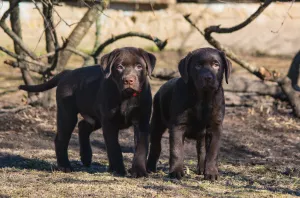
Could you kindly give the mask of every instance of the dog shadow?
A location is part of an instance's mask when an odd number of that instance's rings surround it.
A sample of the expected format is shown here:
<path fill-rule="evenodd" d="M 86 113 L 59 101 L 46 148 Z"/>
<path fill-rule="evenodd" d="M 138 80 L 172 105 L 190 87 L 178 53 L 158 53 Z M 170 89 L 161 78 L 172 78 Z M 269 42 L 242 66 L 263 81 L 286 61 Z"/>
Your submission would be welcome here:
<path fill-rule="evenodd" d="M 58 170 L 56 164 L 54 163 L 47 162 L 47 161 L 35 158 L 29 158 L 23 157 L 19 155 L 14 155 L 6 153 L 0 153 L 0 168 L 13 168 L 23 170 L 23 169 L 40 171 L 49 172 L 53 172 Z M 73 168 L 73 172 L 79 172 L 96 173 L 100 173 L 107 172 L 107 166 L 103 164 L 94 161 L 90 167 L 85 167 L 78 161 L 71 161 L 71 164 Z"/>
<path fill-rule="evenodd" d="M 54 170 L 54 165 L 46 161 L 39 159 L 36 158 L 32 159 L 23 157 L 19 155 L 13 155 L 5 153 L 0 153 L 0 159 L 1 163 L 0 164 L 0 168 L 10 168 L 23 169 L 27 169 L 41 171 L 45 171 L 50 172 Z"/>

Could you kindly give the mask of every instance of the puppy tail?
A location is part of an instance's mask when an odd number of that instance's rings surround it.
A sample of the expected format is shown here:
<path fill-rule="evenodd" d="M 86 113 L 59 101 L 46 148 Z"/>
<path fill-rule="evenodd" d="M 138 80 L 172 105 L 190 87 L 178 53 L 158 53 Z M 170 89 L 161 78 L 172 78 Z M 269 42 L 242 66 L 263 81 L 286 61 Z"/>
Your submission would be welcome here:
<path fill-rule="evenodd" d="M 71 72 L 71 70 L 66 70 L 64 71 L 53 77 L 53 78 L 46 82 L 42 84 L 36 85 L 20 85 L 19 88 L 20 90 L 24 90 L 30 92 L 42 92 L 53 88 L 57 86 L 60 80 L 67 74 Z"/>

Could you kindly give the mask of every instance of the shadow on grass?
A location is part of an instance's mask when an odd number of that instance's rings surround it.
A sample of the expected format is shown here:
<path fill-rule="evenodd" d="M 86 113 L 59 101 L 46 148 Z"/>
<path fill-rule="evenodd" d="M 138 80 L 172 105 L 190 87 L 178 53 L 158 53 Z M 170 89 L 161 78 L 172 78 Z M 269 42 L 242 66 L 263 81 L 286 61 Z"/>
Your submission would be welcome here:
<path fill-rule="evenodd" d="M 0 194 L 0 197 L 3 198 L 10 198 L 10 196 L 2 194 Z"/>
<path fill-rule="evenodd" d="M 9 168 L 24 169 L 41 171 L 52 172 L 57 170 L 57 166 L 56 165 L 40 159 L 34 158 L 32 159 L 23 157 L 19 155 L 13 155 L 5 153 L 0 153 L 0 168 Z M 107 171 L 107 166 L 99 163 L 95 162 L 89 167 L 85 167 L 81 165 L 81 162 L 77 161 L 71 161 L 71 164 L 74 172 L 78 172 L 97 173 L 102 173 Z"/>
<path fill-rule="evenodd" d="M 50 163 L 43 160 L 37 159 L 33 159 L 25 158 L 19 155 L 13 155 L 4 153 L 0 153 L 0 168 L 8 168 L 6 167 L 21 169 L 27 169 L 43 171 L 52 171 L 54 167 L 53 164 Z"/>

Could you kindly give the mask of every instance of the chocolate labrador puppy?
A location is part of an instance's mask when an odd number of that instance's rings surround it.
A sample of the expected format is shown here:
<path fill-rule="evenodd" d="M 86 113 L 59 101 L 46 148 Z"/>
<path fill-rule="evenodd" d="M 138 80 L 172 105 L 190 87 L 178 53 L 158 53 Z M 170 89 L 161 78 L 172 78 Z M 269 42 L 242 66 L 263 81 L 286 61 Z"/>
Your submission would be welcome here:
<path fill-rule="evenodd" d="M 72 71 L 68 70 L 59 74 L 44 84 L 32 86 L 22 85 L 20 89 L 32 92 L 39 92 L 47 90 L 57 86 L 56 98 L 57 102 L 57 134 L 55 140 L 55 148 L 58 166 L 63 171 L 68 172 L 72 170 L 68 157 L 67 149 L 71 135 L 77 122 L 77 115 L 81 114 L 84 119 L 78 123 L 81 161 L 84 165 L 90 166 L 92 158 L 92 152 L 89 137 L 93 131 L 102 127 L 109 161 L 109 171 L 122 175 L 126 175 L 121 149 L 118 140 L 118 134 L 120 129 L 128 128 L 133 125 L 134 129 L 134 134 L 135 152 L 131 172 L 133 177 L 147 176 L 146 165 L 146 160 L 148 148 L 149 122 L 151 113 L 152 103 L 151 91 L 147 76 L 150 76 L 155 66 L 156 60 L 154 55 L 143 50 L 131 47 L 115 49 L 115 50 L 101 58 L 101 66 L 93 66 L 76 69 Z"/>
<path fill-rule="evenodd" d="M 214 180 L 218 178 L 217 158 L 220 145 L 220 137 L 222 130 L 222 123 L 224 118 L 225 108 L 224 95 L 222 86 L 223 74 L 225 72 L 225 79 L 227 83 L 231 70 L 231 62 L 226 58 L 224 53 L 218 50 L 210 48 L 202 48 L 191 52 L 184 58 L 180 62 L 178 66 L 181 78 L 175 78 L 170 80 L 161 87 L 154 97 L 153 110 L 153 114 L 151 122 L 150 137 L 151 146 L 147 166 L 148 171 L 156 171 L 156 166 L 161 150 L 161 139 L 164 132 L 168 127 L 170 135 L 169 137 L 170 145 L 170 158 L 169 163 L 170 167 L 169 171 L 170 177 L 181 179 L 184 174 L 183 168 L 184 154 L 184 141 L 185 137 L 197 140 L 197 147 L 198 165 L 197 170 L 198 174 L 204 174 L 206 179 Z"/>

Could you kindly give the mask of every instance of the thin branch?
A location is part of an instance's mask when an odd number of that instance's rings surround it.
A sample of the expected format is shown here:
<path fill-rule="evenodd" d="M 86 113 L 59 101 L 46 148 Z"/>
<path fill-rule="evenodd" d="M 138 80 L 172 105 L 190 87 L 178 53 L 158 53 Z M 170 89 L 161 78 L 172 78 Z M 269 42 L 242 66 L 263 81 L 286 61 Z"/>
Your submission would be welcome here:
<path fill-rule="evenodd" d="M 9 9 L 4 13 L 0 21 L 0 26 L 7 34 L 12 39 L 23 49 L 25 53 L 29 55 L 32 59 L 36 59 L 37 58 L 35 54 L 27 47 L 20 37 L 16 34 L 9 28 L 5 22 L 6 19 L 14 8 L 17 6 L 20 1 L 16 1 L 15 3 L 11 5 Z"/>
<path fill-rule="evenodd" d="M 273 33 L 278 33 L 282 27 L 287 17 L 287 16 L 291 17 L 289 14 L 289 12 L 291 8 L 292 7 L 294 2 L 296 1 L 294 0 L 292 0 L 290 5 L 285 16 L 284 17 L 282 22 L 279 28 L 275 31 L 270 31 Z"/>
<path fill-rule="evenodd" d="M 75 54 L 80 56 L 84 59 L 88 59 L 93 58 L 93 57 L 83 52 L 71 47 L 68 47 L 64 50 L 67 50 Z"/>
<path fill-rule="evenodd" d="M 193 23 L 189 17 L 190 17 L 190 14 L 186 14 L 188 15 L 184 15 L 185 20 L 191 24 L 200 34 L 204 36 L 204 32 L 198 28 L 194 22 Z"/>
<path fill-rule="evenodd" d="M 59 52 L 65 49 L 67 46 L 69 42 L 68 40 L 64 41 L 63 39 L 63 46 L 61 47 L 57 47 L 57 43 L 56 46 L 56 47 L 54 55 L 51 66 L 46 69 L 42 74 L 42 75 L 47 76 L 52 76 L 51 70 L 52 71 L 57 67 L 59 55 Z"/>
<path fill-rule="evenodd" d="M 1 46 L 0 47 L 0 51 L 2 51 L 6 53 L 8 55 L 18 60 L 19 61 L 23 61 L 29 63 L 31 63 L 25 67 L 22 66 L 16 62 L 11 60 L 8 60 L 4 61 L 4 63 L 14 67 L 18 67 L 22 69 L 24 69 L 41 74 L 42 75 L 52 75 L 51 72 L 54 68 L 56 62 L 57 65 L 58 54 L 58 53 L 65 48 L 66 48 L 68 41 L 67 41 L 65 42 L 64 42 L 63 46 L 59 48 L 58 47 L 54 53 L 55 54 L 57 54 L 57 56 L 54 57 L 56 60 L 52 61 L 55 62 L 50 66 L 40 61 L 34 60 L 31 59 L 27 56 L 18 55 L 12 52 Z"/>
<path fill-rule="evenodd" d="M 93 58 L 93 57 L 81 51 L 74 48 L 68 46 L 68 47 L 65 48 L 65 50 L 69 51 L 77 55 L 82 57 L 84 59 L 88 59 Z M 38 57 L 39 60 L 43 58 L 46 58 L 54 55 L 55 53 L 54 51 L 49 53 L 39 56 L 41 57 Z"/>
<path fill-rule="evenodd" d="M 63 41 L 63 45 L 61 48 L 59 45 L 56 30 L 54 26 L 53 19 L 53 6 L 50 1 L 49 4 L 44 6 L 43 8 L 43 12 L 41 12 L 41 16 L 42 15 L 44 20 L 44 24 L 46 27 L 46 44 L 47 52 L 49 52 L 55 48 L 55 52 L 53 57 L 49 58 L 48 57 L 48 62 L 51 63 L 51 66 L 45 71 L 43 75 L 46 77 L 52 75 L 51 71 L 52 71 L 57 67 L 59 56 L 59 51 L 65 49 L 68 43 L 68 40 L 64 41 L 64 39 L 62 39 Z M 52 46 L 51 41 L 52 39 L 54 46 L 55 47 Z M 49 33 L 50 34 L 51 40 L 48 37 Z M 44 14 L 45 11 L 45 16 Z"/>
<path fill-rule="evenodd" d="M 60 20 L 64 22 L 68 27 L 70 27 L 79 23 L 80 21 L 73 23 L 70 24 L 62 18 L 58 12 L 54 9 L 53 9 L 55 13 L 56 13 Z"/>
<path fill-rule="evenodd" d="M 31 106 L 29 105 L 25 105 L 27 106 L 20 106 L 15 108 L 9 109 L 0 109 L 0 114 L 11 113 L 17 113 L 23 110 L 25 110 L 29 108 L 31 108 Z"/>
<path fill-rule="evenodd" d="M 159 49 L 159 50 L 163 50 L 167 43 L 167 40 L 163 41 L 156 37 L 150 36 L 152 35 L 136 32 L 129 32 L 127 33 L 122 34 L 115 36 L 111 36 L 113 37 L 107 40 L 102 44 L 101 44 L 92 56 L 93 56 L 95 60 L 101 53 L 104 49 L 106 47 L 116 41 L 120 39 L 122 39 L 128 37 L 138 37 L 146 39 L 154 42 Z"/>
<path fill-rule="evenodd" d="M 17 0 L 19 1 L 12 2 L 14 3 L 10 5 L 9 9 L 5 11 L 0 21 L 0 22 L 4 22 L 13 10 L 21 1 L 22 0 Z"/>
<path fill-rule="evenodd" d="M 249 17 L 246 20 L 239 24 L 235 26 L 228 28 L 221 28 L 220 25 L 216 26 L 211 26 L 206 30 L 207 32 L 205 33 L 210 34 L 214 32 L 217 33 L 231 33 L 239 30 L 243 28 L 249 24 L 259 16 L 274 0 L 267 0 L 261 5 L 260 5 L 258 9 Z"/>
<path fill-rule="evenodd" d="M 55 40 L 52 29 L 54 27 L 51 24 L 51 19 L 47 19 L 47 18 L 43 13 L 43 12 L 37 4 L 38 3 L 34 0 L 31 0 L 34 4 L 36 8 L 42 17 L 44 21 L 45 25 L 46 23 L 46 28 L 44 28 L 44 29 L 41 36 L 40 37 L 36 46 L 34 50 L 35 51 L 37 47 L 40 42 L 43 35 L 46 30 L 50 28 L 51 32 L 50 30 L 51 34 L 51 38 L 55 44 Z"/>
<path fill-rule="evenodd" d="M 43 63 L 37 61 L 33 61 L 19 56 L 19 59 L 26 62 L 31 63 L 30 65 L 29 63 L 29 65 L 25 67 L 22 65 L 21 65 L 17 62 L 10 60 L 5 60 L 4 63 L 13 67 L 16 68 L 16 67 L 19 68 L 34 72 L 36 73 L 43 74 L 44 71 L 46 67 Z"/>
<path fill-rule="evenodd" d="M 255 66 L 245 61 L 240 58 L 233 52 L 228 48 L 224 46 L 219 42 L 212 37 L 211 33 L 215 31 L 210 31 L 211 27 L 213 30 L 215 26 L 211 26 L 205 29 L 204 33 L 191 21 L 189 17 L 191 15 L 185 15 L 184 17 L 188 23 L 189 22 L 201 35 L 203 35 L 208 42 L 213 46 L 218 49 L 224 51 L 225 54 L 232 60 L 251 73 L 255 75 L 259 78 L 263 80 L 273 81 L 277 81 L 280 74 L 274 71 L 272 72 L 267 69 L 268 68 L 262 67 L 258 68 Z"/>

